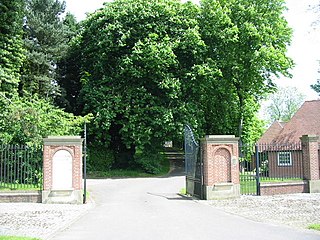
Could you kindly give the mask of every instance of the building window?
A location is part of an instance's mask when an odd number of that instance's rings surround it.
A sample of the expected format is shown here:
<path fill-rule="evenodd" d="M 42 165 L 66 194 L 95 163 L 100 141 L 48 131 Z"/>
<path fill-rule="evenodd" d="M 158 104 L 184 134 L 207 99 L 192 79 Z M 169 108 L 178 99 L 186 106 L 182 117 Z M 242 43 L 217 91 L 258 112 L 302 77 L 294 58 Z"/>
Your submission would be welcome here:
<path fill-rule="evenodd" d="M 278 152 L 278 157 L 277 155 L 278 162 L 278 166 L 292 166 L 292 161 L 291 152 Z"/>

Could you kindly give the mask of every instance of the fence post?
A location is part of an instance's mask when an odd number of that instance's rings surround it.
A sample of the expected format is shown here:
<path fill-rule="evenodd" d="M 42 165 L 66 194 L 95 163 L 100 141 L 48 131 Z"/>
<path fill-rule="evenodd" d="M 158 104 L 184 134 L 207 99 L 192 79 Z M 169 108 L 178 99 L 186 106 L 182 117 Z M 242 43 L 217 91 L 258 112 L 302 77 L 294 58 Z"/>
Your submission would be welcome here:
<path fill-rule="evenodd" d="M 255 155 L 256 165 L 256 184 L 257 194 L 258 196 L 262 195 L 260 193 L 260 166 L 259 151 L 259 147 L 256 143 L 255 148 L 255 153 L 256 157 Z"/>
<path fill-rule="evenodd" d="M 232 135 L 210 135 L 202 139 L 201 143 L 203 151 L 203 158 L 204 184 L 203 188 L 204 192 L 204 199 L 208 200 L 211 199 L 218 199 L 240 197 L 240 185 L 238 149 L 238 141 L 239 139 Z"/>
<path fill-rule="evenodd" d="M 85 205 L 86 201 L 87 185 L 87 173 L 86 169 L 87 165 L 86 167 L 87 159 L 87 134 L 86 121 L 84 124 L 84 151 L 83 156 L 84 154 L 83 163 L 83 170 L 84 186 L 83 202 Z"/>
<path fill-rule="evenodd" d="M 82 145 L 83 139 L 79 136 L 66 136 L 64 137 L 49 137 L 44 139 L 43 168 L 43 180 L 42 203 L 72 203 L 83 204 L 82 171 Z"/>
<path fill-rule="evenodd" d="M 303 176 L 305 180 L 308 180 L 309 184 L 309 192 L 312 193 L 320 193 L 319 167 L 319 157 L 318 152 L 319 148 L 318 143 L 319 136 L 313 135 L 304 135 L 300 138 L 301 140 L 302 145 L 303 161 Z"/>

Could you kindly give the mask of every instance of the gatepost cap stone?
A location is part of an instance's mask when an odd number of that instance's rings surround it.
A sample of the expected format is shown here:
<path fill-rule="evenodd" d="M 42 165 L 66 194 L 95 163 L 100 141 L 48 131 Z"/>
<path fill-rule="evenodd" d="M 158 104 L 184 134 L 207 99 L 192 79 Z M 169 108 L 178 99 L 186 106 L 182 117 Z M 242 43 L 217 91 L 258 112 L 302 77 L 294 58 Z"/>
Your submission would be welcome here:
<path fill-rule="evenodd" d="M 205 138 L 202 138 L 201 141 L 210 142 L 217 142 L 222 143 L 233 142 L 231 143 L 237 142 L 239 141 L 239 137 L 235 137 L 235 135 L 206 135 Z"/>
<path fill-rule="evenodd" d="M 48 136 L 48 137 L 43 139 L 44 144 L 47 145 L 81 145 L 83 141 L 83 137 L 82 139 L 81 136 Z"/>

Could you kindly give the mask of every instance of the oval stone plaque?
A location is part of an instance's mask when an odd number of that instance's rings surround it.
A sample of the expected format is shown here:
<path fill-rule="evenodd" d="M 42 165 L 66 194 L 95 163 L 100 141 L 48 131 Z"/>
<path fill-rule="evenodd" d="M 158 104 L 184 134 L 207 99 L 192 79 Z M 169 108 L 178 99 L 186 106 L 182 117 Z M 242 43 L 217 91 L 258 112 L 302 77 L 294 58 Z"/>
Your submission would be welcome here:
<path fill-rule="evenodd" d="M 66 150 L 59 150 L 54 154 L 53 158 L 52 181 L 52 189 L 57 190 L 65 190 L 72 189 L 72 155 Z"/>

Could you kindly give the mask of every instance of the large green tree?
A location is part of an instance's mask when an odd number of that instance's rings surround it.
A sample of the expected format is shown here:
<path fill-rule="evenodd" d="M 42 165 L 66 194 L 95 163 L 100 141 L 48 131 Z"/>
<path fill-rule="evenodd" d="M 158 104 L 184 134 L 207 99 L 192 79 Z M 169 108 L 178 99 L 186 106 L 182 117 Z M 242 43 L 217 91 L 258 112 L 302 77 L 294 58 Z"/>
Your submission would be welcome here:
<path fill-rule="evenodd" d="M 286 56 L 286 47 L 290 43 L 291 31 L 282 15 L 285 8 L 283 0 L 245 1 L 203 0 L 200 6 L 190 3 L 182 3 L 177 0 L 156 0 L 152 1 L 134 0 L 115 0 L 93 14 L 84 22 L 81 34 L 74 41 L 73 62 L 82 62 L 74 76 L 81 76 L 82 89 L 80 93 L 84 106 L 84 113 L 93 112 L 96 116 L 94 124 L 91 128 L 96 140 L 107 144 L 118 153 L 127 152 L 131 154 L 143 152 L 147 155 L 156 152 L 165 139 L 173 139 L 181 137 L 184 123 L 191 123 L 198 134 L 229 134 L 244 135 L 245 140 L 250 139 L 249 134 L 255 133 L 261 124 L 255 117 L 259 106 L 258 101 L 274 88 L 272 79 L 282 74 L 289 75 L 288 70 L 292 65 L 292 61 Z"/>
<path fill-rule="evenodd" d="M 204 44 L 200 36 L 196 18 L 198 11 L 197 7 L 191 3 L 183 4 L 176 0 L 158 0 L 154 1 L 134 0 L 119 0 L 114 2 L 105 4 L 105 8 L 90 16 L 85 23 L 79 46 L 83 56 L 82 60 L 83 82 L 82 96 L 85 103 L 85 112 L 92 112 L 97 116 L 93 132 L 98 140 L 109 143 L 112 148 L 118 153 L 128 151 L 132 155 L 137 150 L 142 151 L 146 154 L 156 152 L 165 140 L 181 135 L 183 125 L 186 121 L 195 122 L 195 117 L 188 113 L 186 104 L 182 99 L 182 90 L 191 78 L 192 68 L 201 60 Z"/>
<path fill-rule="evenodd" d="M 22 64 L 24 58 L 24 54 L 22 38 L 23 15 L 24 7 L 24 0 L 1 0 L 0 5 L 0 92 L 3 94 L 14 93 L 17 89 L 18 84 L 20 76 L 20 68 Z"/>
<path fill-rule="evenodd" d="M 76 37 L 80 29 L 80 25 L 72 14 L 68 13 L 64 19 L 64 25 L 69 29 L 68 34 L 68 47 L 57 63 L 57 82 L 59 86 L 60 90 L 60 95 L 56 97 L 55 101 L 57 105 L 63 108 L 67 111 L 80 115 L 81 113 L 81 108 L 79 105 L 78 99 L 81 88 L 80 78 L 81 56 L 81 49 L 78 48 L 77 44 L 78 38 Z"/>
<path fill-rule="evenodd" d="M 290 42 L 292 31 L 289 27 L 283 15 L 285 8 L 285 0 L 203 0 L 201 3 L 201 16 L 200 27 L 203 39 L 208 47 L 207 58 L 214 61 L 221 72 L 221 78 L 220 83 L 224 89 L 228 91 L 228 96 L 221 101 L 220 109 L 227 109 L 223 118 L 236 120 L 238 124 L 238 130 L 233 132 L 241 137 L 243 130 L 243 126 L 252 124 L 253 115 L 248 113 L 253 113 L 257 110 L 256 106 L 252 105 L 252 98 L 256 102 L 274 89 L 273 78 L 281 75 L 290 76 L 288 71 L 292 66 L 292 60 L 286 56 L 287 47 Z M 208 112 L 208 117 L 213 118 L 214 116 Z M 210 128 L 215 128 L 213 124 Z"/>
<path fill-rule="evenodd" d="M 65 10 L 65 1 L 53 0 L 26 0 L 26 12 L 24 32 L 24 45 L 27 50 L 26 59 L 24 62 L 20 87 L 20 91 L 21 95 L 25 91 L 32 94 L 38 94 L 40 97 L 50 99 L 60 94 L 60 90 L 57 81 L 57 63 L 64 55 L 68 47 L 68 42 L 73 35 L 72 30 L 64 20 L 62 16 Z"/>

